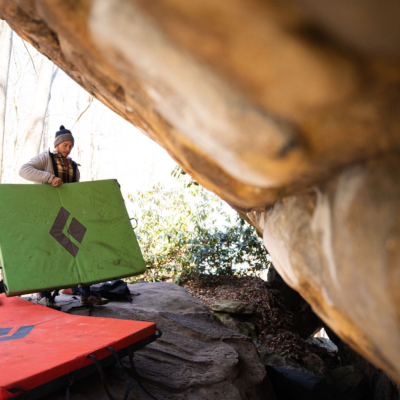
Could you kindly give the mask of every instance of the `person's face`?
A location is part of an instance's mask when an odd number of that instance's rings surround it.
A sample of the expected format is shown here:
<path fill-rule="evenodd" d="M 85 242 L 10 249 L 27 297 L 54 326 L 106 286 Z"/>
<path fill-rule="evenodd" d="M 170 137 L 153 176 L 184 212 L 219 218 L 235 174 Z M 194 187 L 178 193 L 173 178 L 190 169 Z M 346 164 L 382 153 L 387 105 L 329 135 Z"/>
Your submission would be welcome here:
<path fill-rule="evenodd" d="M 61 143 L 56 147 L 56 151 L 64 157 L 67 157 L 70 153 L 73 147 L 73 143 L 70 141 L 66 141 Z"/>

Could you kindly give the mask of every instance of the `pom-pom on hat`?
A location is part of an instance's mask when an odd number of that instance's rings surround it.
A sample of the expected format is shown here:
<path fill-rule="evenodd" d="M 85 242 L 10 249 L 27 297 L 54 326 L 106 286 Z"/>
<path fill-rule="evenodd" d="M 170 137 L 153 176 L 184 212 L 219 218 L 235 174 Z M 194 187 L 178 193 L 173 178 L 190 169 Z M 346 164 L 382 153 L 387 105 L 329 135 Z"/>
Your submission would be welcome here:
<path fill-rule="evenodd" d="M 71 141 L 74 147 L 74 139 L 72 135 L 71 131 L 67 130 L 62 124 L 60 127 L 60 130 L 56 132 L 55 138 L 54 147 L 58 146 L 61 143 L 67 141 Z"/>

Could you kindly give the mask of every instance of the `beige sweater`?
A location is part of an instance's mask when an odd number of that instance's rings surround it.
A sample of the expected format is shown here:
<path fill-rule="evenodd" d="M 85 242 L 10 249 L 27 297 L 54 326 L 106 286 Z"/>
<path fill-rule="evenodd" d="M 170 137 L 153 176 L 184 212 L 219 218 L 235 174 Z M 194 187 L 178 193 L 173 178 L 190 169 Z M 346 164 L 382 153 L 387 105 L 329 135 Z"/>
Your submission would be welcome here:
<path fill-rule="evenodd" d="M 25 164 L 20 168 L 19 175 L 26 180 L 35 182 L 41 184 L 50 184 L 55 176 L 54 172 L 51 158 L 48 152 L 43 152 L 38 155 Z M 79 182 L 80 176 L 79 170 L 77 167 L 76 176 L 76 181 Z"/>

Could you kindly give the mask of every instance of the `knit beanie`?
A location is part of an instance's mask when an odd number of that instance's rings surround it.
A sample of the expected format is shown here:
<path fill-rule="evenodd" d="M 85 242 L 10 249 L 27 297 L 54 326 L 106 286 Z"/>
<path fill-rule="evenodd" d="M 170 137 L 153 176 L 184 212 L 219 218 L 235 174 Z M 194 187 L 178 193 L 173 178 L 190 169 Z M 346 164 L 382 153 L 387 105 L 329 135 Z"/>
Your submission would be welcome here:
<path fill-rule="evenodd" d="M 60 130 L 56 132 L 55 138 L 54 147 L 58 146 L 61 143 L 67 141 L 71 141 L 74 147 L 74 139 L 71 132 L 68 130 L 62 125 L 60 127 Z"/>

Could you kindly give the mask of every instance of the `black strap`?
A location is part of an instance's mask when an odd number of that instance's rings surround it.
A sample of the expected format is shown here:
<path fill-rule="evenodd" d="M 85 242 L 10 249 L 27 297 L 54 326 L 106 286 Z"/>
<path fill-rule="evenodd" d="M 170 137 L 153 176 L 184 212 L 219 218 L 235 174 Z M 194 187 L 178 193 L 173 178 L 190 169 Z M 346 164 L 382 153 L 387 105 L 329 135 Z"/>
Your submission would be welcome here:
<path fill-rule="evenodd" d="M 158 339 L 162 337 L 162 333 L 161 329 L 157 328 L 156 329 L 155 334 L 155 338 Z"/>
<path fill-rule="evenodd" d="M 131 220 L 135 220 L 136 224 L 134 228 L 133 226 L 132 228 L 134 231 L 138 226 L 138 220 L 134 217 L 129 219 Z"/>
<path fill-rule="evenodd" d="M 69 400 L 70 391 L 70 387 L 71 387 L 74 381 L 74 377 L 71 372 L 70 374 L 67 375 L 68 380 L 69 382 L 67 387 L 66 392 L 65 400 Z"/>
<path fill-rule="evenodd" d="M 124 295 L 124 299 L 129 302 L 132 303 L 133 301 L 133 299 L 128 295 Z"/>
<path fill-rule="evenodd" d="M 54 305 L 55 300 L 55 296 L 56 298 L 59 294 L 59 290 L 55 290 L 51 296 L 51 301 Z"/>
<path fill-rule="evenodd" d="M 79 299 L 75 296 L 72 296 L 71 299 L 72 300 L 66 303 L 67 302 L 63 302 L 63 306 L 72 304 L 76 302 L 76 300 L 77 300 Z"/>
<path fill-rule="evenodd" d="M 72 160 L 73 174 L 72 182 L 77 182 L 77 163 L 73 161 Z"/>
<path fill-rule="evenodd" d="M 59 177 L 58 172 L 58 168 L 53 154 L 49 149 L 49 154 L 52 161 L 54 175 L 57 177 Z"/>
<path fill-rule="evenodd" d="M 27 391 L 24 389 L 20 387 L 13 387 L 15 388 L 7 389 L 7 391 L 13 394 L 15 393 L 22 392 L 13 398 L 13 400 L 20 400 L 20 399 L 24 400 L 26 399 L 26 395 Z"/>
<path fill-rule="evenodd" d="M 151 399 L 156 400 L 157 400 L 152 394 L 148 392 L 146 388 L 142 385 L 141 380 L 141 378 L 136 369 L 133 360 L 133 353 L 132 349 L 129 349 L 129 358 L 130 364 L 132 371 L 134 379 L 136 380 L 139 386 Z"/>
<path fill-rule="evenodd" d="M 55 302 L 55 296 L 56 298 L 59 294 L 59 290 L 55 290 L 53 293 L 53 294 L 49 291 L 43 292 L 45 293 L 45 297 L 49 300 L 51 304 L 54 304 Z"/>
<path fill-rule="evenodd" d="M 89 357 L 93 359 L 97 368 L 98 371 L 103 384 L 103 386 L 110 400 L 115 400 L 115 399 L 111 394 L 108 389 L 105 378 L 104 372 L 102 367 L 99 361 L 95 355 L 91 354 L 90 354 L 86 357 L 90 358 Z"/>
<path fill-rule="evenodd" d="M 121 360 L 118 354 L 115 349 L 111 347 L 107 347 L 107 348 L 114 356 L 119 363 L 121 367 L 125 374 L 126 382 L 126 389 L 125 394 L 123 400 L 127 400 L 130 390 L 130 384 L 129 377 L 125 369 L 122 364 Z"/>

